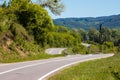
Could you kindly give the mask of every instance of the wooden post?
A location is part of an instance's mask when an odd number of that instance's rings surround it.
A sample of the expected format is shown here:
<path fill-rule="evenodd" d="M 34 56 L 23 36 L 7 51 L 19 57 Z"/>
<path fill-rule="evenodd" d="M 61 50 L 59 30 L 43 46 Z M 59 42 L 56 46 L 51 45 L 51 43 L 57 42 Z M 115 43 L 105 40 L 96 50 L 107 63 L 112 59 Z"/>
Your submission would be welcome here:
<path fill-rule="evenodd" d="M 99 45 L 100 43 L 99 49 L 101 53 L 102 51 L 102 24 L 100 24 L 99 29 Z"/>

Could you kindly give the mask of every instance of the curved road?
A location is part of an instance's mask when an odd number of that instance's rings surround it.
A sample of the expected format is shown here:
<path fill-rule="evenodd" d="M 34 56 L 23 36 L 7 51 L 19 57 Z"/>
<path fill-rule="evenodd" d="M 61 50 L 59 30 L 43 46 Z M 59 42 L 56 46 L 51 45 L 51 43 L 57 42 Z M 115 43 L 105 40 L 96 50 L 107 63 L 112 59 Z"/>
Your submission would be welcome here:
<path fill-rule="evenodd" d="M 46 49 L 45 52 L 48 54 L 54 54 L 52 55 L 57 54 L 61 54 L 63 50 L 64 52 L 64 50 L 68 48 L 48 48 L 50 49 Z"/>
<path fill-rule="evenodd" d="M 42 60 L 31 61 L 27 62 L 15 63 L 2 65 L 1 63 L 0 67 L 0 80 L 45 80 L 46 77 L 63 68 L 77 63 L 86 61 L 96 59 L 104 58 L 109 57 L 114 55 L 112 54 L 96 54 L 94 55 L 76 55 L 70 56 L 59 58 L 50 59 Z"/>

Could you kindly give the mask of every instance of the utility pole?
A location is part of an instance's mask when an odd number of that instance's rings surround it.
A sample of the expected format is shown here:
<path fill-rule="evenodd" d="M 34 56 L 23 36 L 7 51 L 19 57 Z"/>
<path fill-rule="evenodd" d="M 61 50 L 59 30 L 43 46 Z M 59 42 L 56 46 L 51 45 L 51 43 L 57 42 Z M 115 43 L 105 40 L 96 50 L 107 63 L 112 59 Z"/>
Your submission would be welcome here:
<path fill-rule="evenodd" d="M 99 42 L 101 45 L 102 41 L 102 24 L 100 24 L 99 29 Z"/>
<path fill-rule="evenodd" d="M 103 37 L 102 28 L 102 24 L 100 24 L 99 27 L 99 46 L 100 44 L 99 49 L 101 53 L 102 51 L 102 35 Z"/>

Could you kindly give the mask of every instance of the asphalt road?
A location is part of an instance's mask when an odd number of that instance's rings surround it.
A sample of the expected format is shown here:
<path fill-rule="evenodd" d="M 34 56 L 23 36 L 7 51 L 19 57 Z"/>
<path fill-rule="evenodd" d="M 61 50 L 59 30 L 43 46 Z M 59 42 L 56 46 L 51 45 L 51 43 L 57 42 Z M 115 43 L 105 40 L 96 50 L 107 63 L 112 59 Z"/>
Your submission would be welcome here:
<path fill-rule="evenodd" d="M 49 59 L 44 60 L 40 60 L 25 62 L 18 63 L 6 64 L 4 65 L 0 64 L 0 80 L 45 80 L 45 78 L 57 71 L 68 66 L 81 62 L 87 61 L 90 60 L 103 58 L 113 56 L 113 54 L 97 54 L 93 55 L 76 55 L 59 58 Z"/>
<path fill-rule="evenodd" d="M 63 50 L 67 49 L 65 48 L 48 48 L 50 49 L 46 49 L 45 52 L 48 54 L 61 54 Z"/>
<path fill-rule="evenodd" d="M 49 48 L 44 51 L 48 54 L 54 54 L 52 55 L 57 54 L 61 54 L 63 50 L 64 52 L 64 50 L 68 48 Z M 85 43 L 81 43 L 82 45 L 88 48 L 89 46 L 90 48 L 90 44 Z"/>

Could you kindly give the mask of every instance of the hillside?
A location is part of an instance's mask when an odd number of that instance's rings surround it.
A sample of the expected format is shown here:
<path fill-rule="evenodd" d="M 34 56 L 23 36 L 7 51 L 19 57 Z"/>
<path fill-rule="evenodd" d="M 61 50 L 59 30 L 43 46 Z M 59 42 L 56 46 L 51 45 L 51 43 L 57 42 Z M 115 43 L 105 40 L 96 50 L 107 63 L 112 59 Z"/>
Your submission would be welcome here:
<path fill-rule="evenodd" d="M 53 27 L 53 23 L 48 13 L 45 9 L 38 5 L 32 3 L 27 0 L 19 0 L 21 1 L 15 0 L 11 0 L 13 1 L 9 2 L 9 5 L 4 6 L 0 7 L 0 62 L 14 62 L 18 61 L 27 60 L 31 58 L 33 59 L 33 56 L 37 56 L 43 54 L 41 53 L 45 53 L 44 52 L 43 48 L 41 48 L 44 41 L 40 41 L 41 39 L 44 40 L 41 37 L 44 36 L 42 32 L 45 29 L 46 29 L 47 31 L 48 27 Z M 49 24 L 45 24 L 46 21 Z M 41 35 L 43 36 L 39 37 L 39 38 L 37 37 Z M 45 14 L 43 15 L 41 17 L 41 14 Z M 43 28 L 44 26 L 44 29 Z M 40 32 L 41 30 L 41 33 Z"/>
<path fill-rule="evenodd" d="M 55 19 L 53 20 L 55 25 L 59 25 L 66 26 L 70 28 L 82 28 L 88 30 L 90 26 L 91 27 L 95 27 L 98 28 L 99 27 L 99 23 L 100 25 L 102 22 L 103 26 L 111 28 L 116 28 L 120 27 L 120 14 L 118 15 L 107 16 L 99 17 L 95 17 L 97 18 L 92 17 L 78 18 L 63 18 Z"/>
<path fill-rule="evenodd" d="M 20 61 L 37 59 L 53 57 L 59 55 L 51 55 L 45 54 L 45 49 L 51 47 L 64 47 L 75 46 L 76 44 L 80 44 L 81 40 L 81 38 L 77 32 L 76 33 L 71 31 L 65 27 L 55 27 L 52 20 L 47 11 L 41 5 L 37 4 L 31 2 L 31 0 L 10 0 L 9 5 L 5 5 L 8 3 L 4 3 L 1 7 L 0 5 L 0 62 L 15 62 Z"/>

